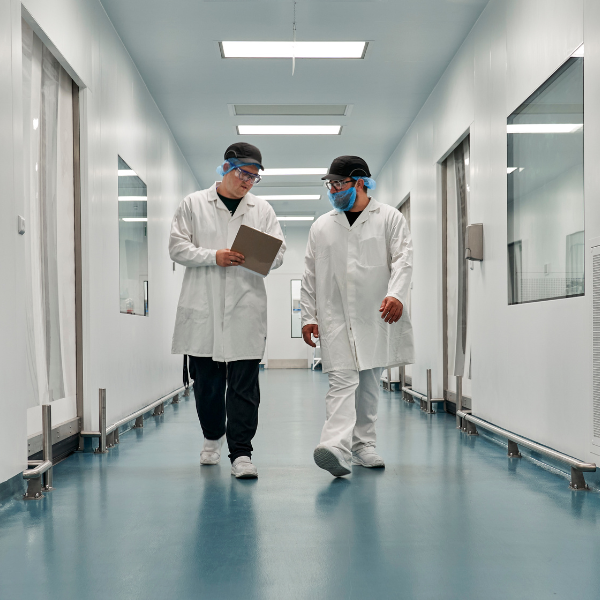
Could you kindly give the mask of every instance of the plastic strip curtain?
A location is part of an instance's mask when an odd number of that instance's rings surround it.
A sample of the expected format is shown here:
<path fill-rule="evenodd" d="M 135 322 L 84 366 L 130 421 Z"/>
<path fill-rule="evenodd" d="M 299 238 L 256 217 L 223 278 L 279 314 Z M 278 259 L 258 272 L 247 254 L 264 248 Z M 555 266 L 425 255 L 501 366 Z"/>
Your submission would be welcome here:
<path fill-rule="evenodd" d="M 27 293 L 27 339 L 29 370 L 33 392 L 30 402 L 32 406 L 67 397 L 75 397 L 76 391 L 74 211 L 73 166 L 72 80 L 28 25 L 23 20 L 23 155 L 27 229 L 26 237 Z"/>

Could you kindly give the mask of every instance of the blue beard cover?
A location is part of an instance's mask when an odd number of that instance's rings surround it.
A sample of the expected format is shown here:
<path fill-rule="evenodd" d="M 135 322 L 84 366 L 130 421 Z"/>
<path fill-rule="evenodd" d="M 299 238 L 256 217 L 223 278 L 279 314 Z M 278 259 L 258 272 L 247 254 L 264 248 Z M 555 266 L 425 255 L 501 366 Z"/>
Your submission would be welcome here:
<path fill-rule="evenodd" d="M 328 191 L 328 197 L 334 209 L 340 212 L 347 212 L 354 206 L 356 199 L 356 189 L 354 186 L 346 190 L 335 193 Z"/>

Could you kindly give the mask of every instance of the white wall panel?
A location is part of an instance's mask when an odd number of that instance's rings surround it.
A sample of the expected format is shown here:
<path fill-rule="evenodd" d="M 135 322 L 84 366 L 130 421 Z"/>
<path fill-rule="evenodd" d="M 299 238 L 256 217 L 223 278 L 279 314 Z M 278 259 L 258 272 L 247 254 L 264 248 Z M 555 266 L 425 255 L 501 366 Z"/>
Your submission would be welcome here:
<path fill-rule="evenodd" d="M 583 0 L 506 0 L 507 93 L 506 117 L 516 108 L 548 78 L 570 55 L 583 41 Z"/>
<path fill-rule="evenodd" d="M 0 284 L 0 338 L 2 345 L 0 365 L 0 415 L 0 483 L 26 468 L 26 390 L 22 385 L 26 380 L 24 366 L 26 362 L 24 340 L 25 342 L 24 288 L 21 277 L 24 267 L 25 241 L 17 232 L 17 214 L 24 214 L 19 162 L 15 160 L 14 148 L 20 146 L 22 127 L 15 127 L 15 120 L 21 120 L 21 80 L 20 39 L 16 44 L 11 35 L 11 31 L 20 24 L 20 4 L 12 0 L 1 0 L 0 5 L 0 188 L 2 192 L 0 207 Z"/>
<path fill-rule="evenodd" d="M 81 92 L 82 220 L 84 360 L 84 428 L 96 428 L 98 387 L 107 388 L 107 417 L 110 423 L 181 385 L 180 358 L 170 354 L 172 330 L 183 273 L 181 266 L 174 272 L 168 255 L 167 244 L 172 215 L 182 198 L 198 186 L 167 125 L 99 2 L 92 0 L 60 0 L 50 3 L 39 0 L 25 0 L 26 17 L 71 75 L 84 87 Z M 24 373 L 23 322 L 20 281 L 23 275 L 23 239 L 16 234 L 16 215 L 22 211 L 21 123 L 21 4 L 15 0 L 0 0 L 0 151 L 7 153 L 0 162 L 0 180 L 7 199 L 0 204 L 2 259 L 0 275 L 12 292 L 0 295 L 0 339 L 4 340 L 0 365 L 3 391 L 0 401 L 0 483 L 26 467 L 27 429 L 23 382 L 28 380 Z M 148 214 L 150 317 L 139 317 L 119 314 L 117 163 L 118 153 L 137 171 L 148 185 Z"/>
<path fill-rule="evenodd" d="M 585 118 L 584 157 L 589 160 L 590 156 L 595 163 L 600 155 L 600 111 L 591 107 L 600 107 L 600 3 L 595 0 L 585 0 L 584 5 L 585 72 L 585 88 L 584 92 Z M 591 254 L 588 250 L 590 240 L 600 237 L 600 204 L 599 200 L 600 180 L 600 169 L 589 163 L 584 175 L 586 245 L 585 282 L 589 304 L 585 308 L 587 319 L 585 326 L 586 336 L 581 340 L 579 354 L 581 361 L 586 366 L 585 397 L 588 401 L 586 411 L 588 415 L 592 415 L 592 302 L 591 293 L 593 280 Z M 584 431 L 590 441 L 593 436 L 593 423 L 591 417 L 588 422 L 588 429 Z M 593 445 L 594 463 L 598 460 L 600 449 Z"/>
<path fill-rule="evenodd" d="M 437 109 L 434 114 L 434 146 L 433 155 L 440 161 L 458 141 L 469 127 L 473 119 L 473 80 L 474 76 L 473 59 L 473 37 L 468 37 L 460 48 L 432 94 L 432 101 L 437 101 Z"/>
<path fill-rule="evenodd" d="M 483 418 L 582 459 L 590 459 L 591 383 L 589 294 L 583 297 L 507 306 L 507 280 L 506 117 L 568 58 L 571 52 L 583 41 L 583 0 L 491 0 L 410 129 L 378 177 L 388 183 L 392 169 L 401 182 L 393 186 L 386 184 L 379 199 L 394 205 L 393 189 L 410 190 L 415 254 L 414 267 L 413 318 L 417 356 L 413 371 L 415 388 L 424 389 L 425 368 L 433 368 L 435 394 L 441 390 L 441 248 L 438 161 L 467 127 L 471 126 L 471 222 L 484 222 L 484 262 L 476 265 L 471 279 L 473 303 L 471 307 L 474 412 Z M 594 133 L 600 126 L 598 114 L 600 91 L 597 78 L 600 61 L 600 47 L 596 41 L 600 28 L 600 10 L 592 0 L 586 6 L 586 163 L 594 165 L 600 152 Z M 586 173 L 586 235 L 600 235 L 600 211 L 590 207 L 600 182 L 591 179 L 589 167 Z M 588 265 L 587 290 L 591 288 Z"/>

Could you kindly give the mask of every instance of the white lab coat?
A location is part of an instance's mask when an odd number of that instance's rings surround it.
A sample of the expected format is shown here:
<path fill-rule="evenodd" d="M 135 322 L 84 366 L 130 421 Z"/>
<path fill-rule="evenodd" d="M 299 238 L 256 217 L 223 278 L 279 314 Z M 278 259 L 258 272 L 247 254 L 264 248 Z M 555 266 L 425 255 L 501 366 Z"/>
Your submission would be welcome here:
<path fill-rule="evenodd" d="M 352 369 L 360 371 L 380 367 L 414 363 L 414 350 L 412 326 L 406 309 L 399 321 L 390 325 L 381 318 L 380 307 L 385 296 L 394 296 L 406 306 L 412 271 L 412 242 L 405 218 L 398 210 L 372 199 L 351 228 L 345 214 L 332 211 L 320 217 L 311 227 L 306 253 L 301 295 L 302 326 L 309 324 L 318 324 L 324 372 Z"/>
<path fill-rule="evenodd" d="M 267 302 L 264 277 L 239 266 L 222 268 L 216 264 L 216 250 L 231 247 L 242 223 L 283 240 L 283 234 L 274 211 L 269 203 L 249 193 L 243 198 L 233 216 L 218 197 L 216 182 L 211 188 L 192 193 L 183 200 L 173 218 L 169 243 L 169 252 L 172 260 L 186 267 L 178 305 L 171 353 L 213 358 L 214 361 L 227 362 L 246 359 L 263 359 L 267 333 Z M 282 263 L 286 246 L 284 241 L 271 268 L 278 268 Z"/>

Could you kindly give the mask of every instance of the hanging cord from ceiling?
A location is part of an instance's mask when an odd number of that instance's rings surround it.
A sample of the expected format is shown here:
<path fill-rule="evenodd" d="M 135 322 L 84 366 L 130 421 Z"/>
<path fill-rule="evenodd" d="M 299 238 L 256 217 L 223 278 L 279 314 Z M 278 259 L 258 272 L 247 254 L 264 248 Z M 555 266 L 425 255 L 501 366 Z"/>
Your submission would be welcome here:
<path fill-rule="evenodd" d="M 294 76 L 295 68 L 295 59 L 296 59 L 295 55 L 296 51 L 295 47 L 296 39 L 296 0 L 293 0 L 293 33 L 292 56 L 292 76 Z"/>

